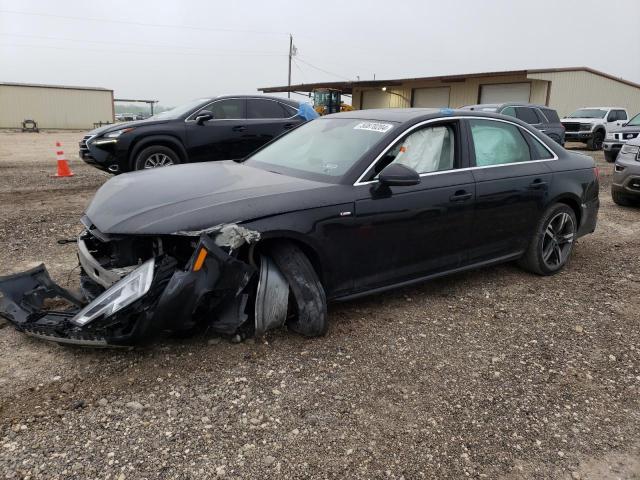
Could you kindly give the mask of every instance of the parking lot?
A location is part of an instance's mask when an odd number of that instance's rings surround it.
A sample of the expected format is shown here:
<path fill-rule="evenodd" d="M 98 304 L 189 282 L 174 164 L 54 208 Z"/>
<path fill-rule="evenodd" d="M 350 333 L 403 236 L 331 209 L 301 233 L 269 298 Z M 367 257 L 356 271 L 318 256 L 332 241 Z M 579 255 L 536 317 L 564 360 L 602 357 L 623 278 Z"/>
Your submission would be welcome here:
<path fill-rule="evenodd" d="M 0 329 L 0 474 L 5 478 L 294 478 L 340 478 L 639 479 L 640 475 L 640 334 L 638 327 L 638 291 L 640 287 L 640 209 L 617 207 L 609 195 L 612 165 L 604 162 L 602 152 L 593 153 L 601 172 L 601 207 L 597 232 L 579 240 L 569 267 L 554 277 L 536 277 L 509 265 L 484 269 L 369 298 L 330 306 L 330 331 L 325 338 L 307 340 L 280 330 L 263 340 L 236 344 L 205 336 L 169 340 L 132 350 L 95 350 L 64 347 L 31 339 L 6 326 Z M 110 176 L 83 164 L 75 152 L 82 132 L 28 134 L 0 132 L 0 275 L 46 263 L 57 282 L 74 287 L 78 275 L 74 244 L 59 245 L 57 240 L 73 238 L 80 232 L 79 216 L 97 188 Z M 55 141 L 61 140 L 75 177 L 55 179 Z"/>

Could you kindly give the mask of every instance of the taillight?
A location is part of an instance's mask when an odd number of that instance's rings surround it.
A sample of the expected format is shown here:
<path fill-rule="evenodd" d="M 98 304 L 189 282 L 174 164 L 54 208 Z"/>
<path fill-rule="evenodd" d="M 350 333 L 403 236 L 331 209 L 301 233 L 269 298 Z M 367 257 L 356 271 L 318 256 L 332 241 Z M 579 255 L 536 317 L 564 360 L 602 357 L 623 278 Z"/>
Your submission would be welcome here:
<path fill-rule="evenodd" d="M 599 180 L 599 169 L 597 166 L 593 168 L 594 174 L 596 180 Z"/>

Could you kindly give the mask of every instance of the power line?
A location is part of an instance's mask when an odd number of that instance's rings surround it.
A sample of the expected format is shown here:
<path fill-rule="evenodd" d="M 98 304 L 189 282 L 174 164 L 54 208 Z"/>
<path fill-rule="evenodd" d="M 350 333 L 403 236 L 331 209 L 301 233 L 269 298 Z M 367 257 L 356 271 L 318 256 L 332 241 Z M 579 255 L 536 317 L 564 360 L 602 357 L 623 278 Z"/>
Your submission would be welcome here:
<path fill-rule="evenodd" d="M 254 34 L 265 35 L 290 35 L 287 33 L 279 32 L 241 29 L 219 28 L 204 27 L 189 25 L 167 24 L 160 24 L 140 22 L 105 18 L 69 16 L 65 15 L 51 14 L 32 12 L 26 12 L 7 10 L 0 10 L 0 13 L 19 15 L 34 16 L 63 19 L 71 20 L 115 23 L 119 24 L 150 27 L 165 28 L 173 28 L 206 31 L 212 31 L 232 33 Z"/>
<path fill-rule="evenodd" d="M 310 67 L 327 74 L 331 75 L 335 77 L 341 78 L 345 80 L 351 81 L 351 79 L 349 78 L 335 73 L 324 69 L 307 62 L 298 56 L 297 60 Z"/>
<path fill-rule="evenodd" d="M 241 54 L 246 53 L 250 54 L 281 55 L 279 52 L 262 52 L 244 51 L 222 50 L 209 49 L 198 47 L 193 47 L 181 45 L 155 44 L 148 44 L 133 42 L 104 41 L 96 40 L 91 40 L 68 38 L 47 36 L 33 35 L 18 34 L 0 33 L 0 36 L 6 36 L 26 38 L 32 38 L 50 40 L 55 40 L 76 42 L 111 45 L 138 46 L 142 47 L 157 48 L 179 49 L 198 50 L 205 52 L 213 52 L 234 54 L 235 53 Z"/>
<path fill-rule="evenodd" d="M 147 55 L 173 55 L 206 57 L 219 56 L 246 56 L 269 57 L 286 57 L 286 54 L 277 54 L 236 52 L 222 53 L 197 53 L 181 52 L 159 51 L 144 51 L 122 50 L 96 49 L 88 49 L 73 47 L 61 47 L 41 45 L 31 45 L 4 43 L 0 43 L 0 46 L 43 49 L 66 50 L 75 50 L 89 52 L 114 53 L 120 55 L 124 54 Z"/>

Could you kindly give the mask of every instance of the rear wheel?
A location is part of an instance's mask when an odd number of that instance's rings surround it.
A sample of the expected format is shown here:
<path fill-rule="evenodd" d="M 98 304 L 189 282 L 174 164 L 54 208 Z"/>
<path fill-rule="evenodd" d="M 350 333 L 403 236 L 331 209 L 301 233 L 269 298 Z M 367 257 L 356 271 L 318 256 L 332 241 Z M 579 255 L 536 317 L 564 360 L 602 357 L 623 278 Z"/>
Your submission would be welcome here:
<path fill-rule="evenodd" d="M 539 275 L 552 275 L 560 271 L 567 263 L 571 254 L 577 231 L 577 223 L 574 211 L 565 204 L 558 203 L 551 206 L 542 217 L 537 226 L 533 237 L 523 257 L 519 260 L 519 264 L 522 268 Z"/>
<path fill-rule="evenodd" d="M 617 152 L 609 151 L 605 151 L 604 154 L 605 160 L 609 163 L 614 163 L 617 157 Z"/>
<path fill-rule="evenodd" d="M 604 133 L 601 131 L 598 131 L 594 132 L 593 136 L 587 143 L 587 145 L 589 149 L 594 151 L 601 150 L 602 148 L 603 143 L 604 139 Z"/>
<path fill-rule="evenodd" d="M 171 148 L 160 145 L 154 145 L 143 149 L 136 158 L 134 165 L 134 170 L 139 170 L 157 168 L 180 164 L 180 158 Z"/>

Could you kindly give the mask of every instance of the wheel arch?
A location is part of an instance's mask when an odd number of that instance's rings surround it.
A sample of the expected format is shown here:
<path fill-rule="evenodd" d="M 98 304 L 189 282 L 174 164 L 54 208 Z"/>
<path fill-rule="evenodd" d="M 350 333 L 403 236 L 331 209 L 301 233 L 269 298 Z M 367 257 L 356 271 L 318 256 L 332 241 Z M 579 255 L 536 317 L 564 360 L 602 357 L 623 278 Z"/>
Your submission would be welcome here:
<path fill-rule="evenodd" d="M 274 243 L 285 241 L 291 242 L 301 249 L 303 253 L 307 256 L 320 280 L 321 284 L 326 288 L 326 273 L 323 268 L 322 254 L 319 248 L 302 235 L 296 232 L 290 231 L 276 231 L 261 234 L 262 238 L 255 246 L 258 252 L 263 251 L 267 251 L 270 245 Z"/>
<path fill-rule="evenodd" d="M 573 210 L 576 217 L 577 225 L 577 229 L 581 225 L 582 213 L 581 202 L 579 198 L 573 195 L 569 194 L 563 194 L 556 197 L 549 203 L 549 207 L 550 206 L 556 203 L 560 203 L 564 204 L 568 206 Z"/>
<path fill-rule="evenodd" d="M 176 151 L 182 163 L 186 163 L 188 159 L 187 153 L 181 141 L 177 138 L 170 135 L 152 135 L 143 137 L 135 142 L 130 148 L 128 159 L 129 168 L 134 171 L 135 165 L 135 159 L 142 149 L 154 145 L 164 146 Z"/>

